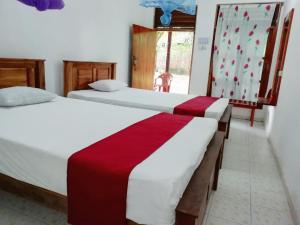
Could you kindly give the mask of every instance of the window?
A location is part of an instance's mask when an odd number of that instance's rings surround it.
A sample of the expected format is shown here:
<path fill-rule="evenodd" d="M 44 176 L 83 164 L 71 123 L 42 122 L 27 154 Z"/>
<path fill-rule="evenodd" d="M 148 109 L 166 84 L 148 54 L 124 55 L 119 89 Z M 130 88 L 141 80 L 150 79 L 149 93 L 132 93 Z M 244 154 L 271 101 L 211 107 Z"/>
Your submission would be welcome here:
<path fill-rule="evenodd" d="M 172 15 L 172 20 L 169 28 L 175 28 L 195 30 L 196 24 L 196 15 L 191 15 L 183 13 L 178 11 L 174 11 Z M 160 19 L 160 18 L 163 14 L 163 12 L 160 8 L 156 8 L 155 13 L 154 26 L 155 28 L 159 28 L 166 29 L 166 27 L 162 26 Z"/>

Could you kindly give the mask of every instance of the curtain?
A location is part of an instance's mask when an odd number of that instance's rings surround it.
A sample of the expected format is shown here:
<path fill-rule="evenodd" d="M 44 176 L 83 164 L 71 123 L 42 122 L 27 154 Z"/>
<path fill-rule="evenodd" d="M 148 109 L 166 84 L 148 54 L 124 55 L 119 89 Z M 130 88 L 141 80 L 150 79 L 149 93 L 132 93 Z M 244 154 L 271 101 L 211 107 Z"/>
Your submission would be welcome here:
<path fill-rule="evenodd" d="M 222 5 L 219 12 L 217 24 L 213 57 L 212 96 L 252 102 L 257 102 L 264 62 L 264 58 L 270 29 L 274 15 L 276 4 L 243 4 L 241 5 Z"/>

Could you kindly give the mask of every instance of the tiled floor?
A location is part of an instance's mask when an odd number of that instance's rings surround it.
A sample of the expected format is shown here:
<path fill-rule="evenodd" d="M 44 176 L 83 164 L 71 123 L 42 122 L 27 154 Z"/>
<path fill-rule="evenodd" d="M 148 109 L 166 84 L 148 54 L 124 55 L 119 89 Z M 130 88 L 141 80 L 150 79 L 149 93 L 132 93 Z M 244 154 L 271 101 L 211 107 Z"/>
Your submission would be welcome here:
<path fill-rule="evenodd" d="M 220 175 L 220 182 L 218 191 L 214 193 L 211 199 L 204 224 L 205 225 L 293 225 L 284 189 L 277 170 L 275 161 L 271 152 L 261 124 L 256 124 L 256 128 L 250 128 L 247 122 L 238 120 L 233 120 L 230 138 L 226 143 L 223 168 Z M 66 216 L 32 202 L 22 199 L 10 194 L 0 191 L 0 225 L 67 225 L 66 220 Z"/>
<path fill-rule="evenodd" d="M 211 199 L 205 220 L 203 225 L 293 225 L 286 196 L 284 190 L 284 188 L 277 169 L 276 162 L 272 153 L 264 131 L 263 125 L 259 123 L 255 124 L 255 128 L 250 128 L 248 122 L 239 120 L 233 120 L 230 137 L 226 142 L 224 156 L 223 168 L 221 171 L 219 187 Z"/>

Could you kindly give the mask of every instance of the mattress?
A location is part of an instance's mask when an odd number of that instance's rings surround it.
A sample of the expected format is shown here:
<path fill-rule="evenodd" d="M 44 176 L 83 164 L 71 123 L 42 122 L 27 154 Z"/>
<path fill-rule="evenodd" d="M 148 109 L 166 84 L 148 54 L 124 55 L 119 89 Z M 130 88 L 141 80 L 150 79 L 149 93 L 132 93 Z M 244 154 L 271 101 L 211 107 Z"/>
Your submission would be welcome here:
<path fill-rule="evenodd" d="M 67 191 L 66 183 L 67 161 L 70 156 L 76 152 L 137 122 L 158 113 L 153 111 L 115 106 L 59 97 L 52 102 L 35 105 L 10 108 L 0 108 L 0 173 L 10 176 L 14 178 L 55 192 L 66 195 Z M 175 209 L 193 173 L 200 163 L 205 153 L 207 146 L 217 129 L 217 121 L 212 119 L 195 118 L 185 127 L 147 159 L 136 167 L 130 175 L 129 180 L 127 198 L 127 218 L 140 224 L 155 225 L 172 225 L 175 220 Z"/>
<path fill-rule="evenodd" d="M 162 112 L 166 112 L 173 113 L 175 107 L 197 96 L 193 95 L 188 95 L 169 93 L 156 92 L 148 90 L 144 90 L 132 88 L 124 88 L 120 90 L 113 92 L 104 92 L 92 90 L 87 90 L 73 91 L 68 94 L 68 97 L 71 98 L 103 103 L 122 106 L 139 108 L 153 110 Z M 229 103 L 229 99 L 221 98 L 214 103 L 206 110 L 205 117 L 215 119 L 219 121 L 226 109 Z"/>

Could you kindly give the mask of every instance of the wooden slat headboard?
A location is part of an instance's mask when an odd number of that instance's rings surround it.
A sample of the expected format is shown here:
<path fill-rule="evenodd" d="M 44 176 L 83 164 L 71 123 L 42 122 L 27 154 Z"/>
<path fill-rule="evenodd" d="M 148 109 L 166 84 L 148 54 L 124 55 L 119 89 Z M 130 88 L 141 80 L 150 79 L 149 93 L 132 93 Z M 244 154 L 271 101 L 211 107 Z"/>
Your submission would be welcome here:
<path fill-rule="evenodd" d="M 16 86 L 25 86 L 38 88 L 45 89 L 45 69 L 44 64 L 45 60 L 39 59 L 18 59 L 0 58 L 0 88 L 4 88 Z"/>
<path fill-rule="evenodd" d="M 112 79 L 116 79 L 116 63 L 96 62 L 71 61 L 64 60 L 64 93 L 66 97 L 69 92 L 76 90 L 90 89 L 88 85 L 89 84 L 98 80 Z"/>

